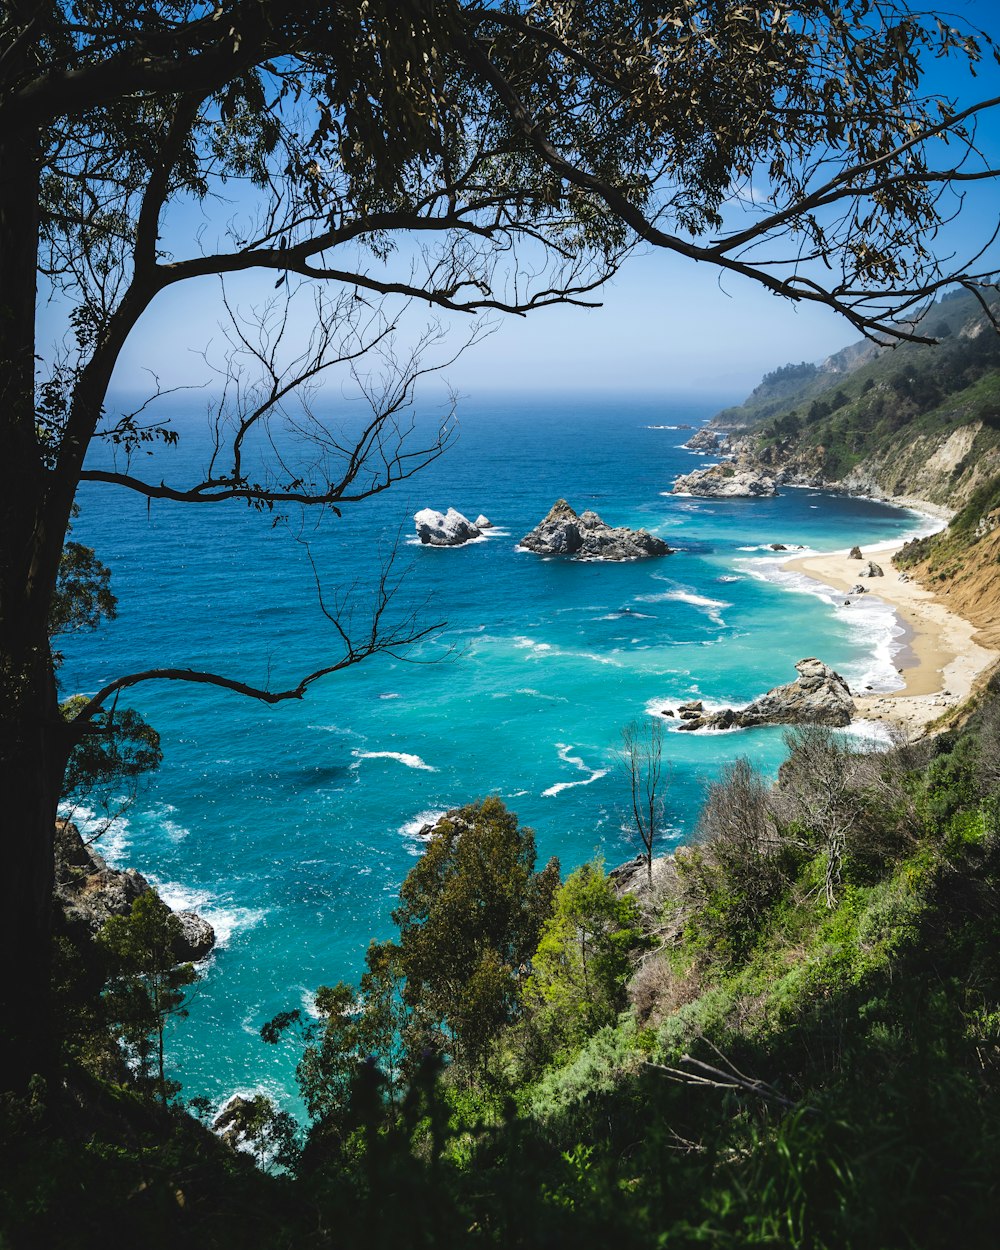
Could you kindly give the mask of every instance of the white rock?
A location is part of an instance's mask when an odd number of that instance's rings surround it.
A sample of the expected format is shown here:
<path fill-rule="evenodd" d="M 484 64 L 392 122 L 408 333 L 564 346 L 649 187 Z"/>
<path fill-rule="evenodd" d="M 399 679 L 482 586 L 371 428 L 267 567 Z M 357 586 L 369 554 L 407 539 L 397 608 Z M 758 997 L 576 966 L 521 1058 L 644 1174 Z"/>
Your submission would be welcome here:
<path fill-rule="evenodd" d="M 415 514 L 414 519 L 417 533 L 421 543 L 439 546 L 456 546 L 480 536 L 480 529 L 454 508 L 449 508 L 446 514 L 430 509 L 424 509 Z"/>
<path fill-rule="evenodd" d="M 491 528 L 493 528 L 493 524 L 487 517 L 482 514 L 480 514 L 474 523 L 475 527 L 481 530 Z"/>

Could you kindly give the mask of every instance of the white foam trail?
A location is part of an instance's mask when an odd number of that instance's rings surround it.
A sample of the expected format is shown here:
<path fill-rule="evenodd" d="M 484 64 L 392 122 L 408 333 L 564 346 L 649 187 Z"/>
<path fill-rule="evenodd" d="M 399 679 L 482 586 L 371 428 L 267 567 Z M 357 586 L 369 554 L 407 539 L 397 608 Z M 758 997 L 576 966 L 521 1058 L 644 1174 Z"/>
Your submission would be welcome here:
<path fill-rule="evenodd" d="M 439 771 L 435 767 L 428 764 L 417 755 L 410 753 L 386 751 L 364 751 L 355 749 L 352 753 L 356 759 L 356 763 L 351 765 L 352 770 L 360 767 L 361 761 L 368 759 L 391 759 L 414 769 L 428 771 Z"/>
<path fill-rule="evenodd" d="M 379 694 L 378 698 L 382 700 L 393 700 L 398 699 L 401 697 L 399 693 L 395 692 L 387 692 Z"/>
<path fill-rule="evenodd" d="M 570 764 L 585 772 L 590 772 L 590 777 L 577 781 L 556 783 L 542 792 L 543 797 L 553 797 L 565 790 L 578 786 L 589 785 L 607 775 L 608 769 L 591 769 L 580 757 L 569 754 L 573 749 L 573 745 L 563 744 L 556 744 L 558 755 L 565 763 Z"/>
<path fill-rule="evenodd" d="M 732 606 L 729 602 L 709 598 L 688 590 L 680 589 L 674 589 L 668 591 L 652 594 L 636 596 L 636 601 L 645 603 L 678 602 L 685 603 L 699 610 L 705 611 L 714 624 L 724 626 L 725 622 L 721 616 L 722 609 Z"/>

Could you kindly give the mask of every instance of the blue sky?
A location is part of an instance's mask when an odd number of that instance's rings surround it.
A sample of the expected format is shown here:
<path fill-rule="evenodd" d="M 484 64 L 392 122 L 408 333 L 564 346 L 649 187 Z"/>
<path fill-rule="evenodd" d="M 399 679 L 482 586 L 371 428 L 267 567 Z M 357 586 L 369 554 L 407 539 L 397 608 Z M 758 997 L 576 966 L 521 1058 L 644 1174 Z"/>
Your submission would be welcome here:
<path fill-rule="evenodd" d="M 448 377 L 465 395 L 505 391 L 697 393 L 718 397 L 740 397 L 756 384 L 762 373 L 788 361 L 818 360 L 858 338 L 856 331 L 829 310 L 778 300 L 753 283 L 663 252 L 636 253 L 603 292 L 600 309 L 558 308 L 542 310 L 525 319 L 503 317 L 492 334 L 449 367 Z M 167 384 L 191 384 L 211 379 L 200 354 L 210 342 L 218 343 L 218 286 L 214 279 L 179 287 L 160 296 L 128 343 L 115 376 L 114 388 L 130 392 L 143 387 L 150 369 Z M 988 60 L 976 80 L 959 74 L 954 66 L 932 66 L 932 85 L 966 103 L 1000 92 L 1000 70 Z M 1000 200 L 996 184 L 972 186 L 961 218 L 941 246 L 974 236 L 996 222 Z M 953 4 L 954 14 L 1000 37 L 1000 16 L 993 0 Z M 232 289 L 240 303 L 265 300 L 273 289 L 273 274 L 241 279 Z M 981 129 L 983 143 L 1000 165 L 1000 117 L 994 116 Z M 457 336 L 465 331 L 463 319 L 455 318 Z"/>

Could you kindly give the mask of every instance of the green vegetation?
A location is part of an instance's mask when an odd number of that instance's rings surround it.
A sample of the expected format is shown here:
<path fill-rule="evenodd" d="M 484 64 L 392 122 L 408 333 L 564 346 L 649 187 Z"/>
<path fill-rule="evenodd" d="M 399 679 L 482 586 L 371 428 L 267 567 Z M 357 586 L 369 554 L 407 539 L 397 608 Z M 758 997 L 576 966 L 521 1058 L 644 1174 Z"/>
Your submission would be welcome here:
<path fill-rule="evenodd" d="M 657 1246 L 936 1247 L 993 1245 L 1000 1155 L 1000 688 L 994 686 L 965 728 L 921 745 L 857 755 L 840 736 L 817 728 L 789 735 L 789 759 L 772 789 L 742 760 L 709 789 L 697 835 L 638 896 L 621 893 L 599 863 L 583 865 L 558 886 L 553 864 L 535 872 L 533 836 L 494 798 L 449 815 L 400 890 L 399 940 L 370 947 L 360 985 L 319 990 L 316 1021 L 288 1011 L 263 1030 L 267 1042 L 300 1048 L 299 1080 L 311 1120 L 299 1129 L 263 1096 L 233 1101 L 216 1121 L 220 1141 L 167 1099 L 155 1062 L 132 1072 L 66 1041 L 63 1086 L 3 1104 L 10 1244 L 96 1245 L 112 1217 L 156 1247 L 191 1229 L 197 1245 L 429 1247 Z M 148 1056 L 186 983 L 185 969 L 157 998 L 155 977 L 178 976 L 164 952 L 161 917 L 152 906 L 106 931 L 101 944 L 121 961 L 105 975 L 104 1020 Z M 59 990 L 68 1010 L 86 992 L 68 975 Z M 134 1015 L 118 1004 L 138 982 L 144 1009 Z M 140 1161 L 125 1157 L 124 1141 L 141 1142 Z M 66 1187 L 70 1157 L 79 1185 Z M 90 1017 L 92 1035 L 110 1027 Z"/>
<path fill-rule="evenodd" d="M 840 481 L 863 461 L 889 493 L 909 494 L 938 444 L 962 426 L 976 425 L 968 449 L 954 468 L 921 485 L 922 494 L 946 505 L 979 487 L 983 477 L 1000 473 L 1000 338 L 989 324 L 980 302 L 965 292 L 957 292 L 928 307 L 919 327 L 940 340 L 934 345 L 903 343 L 891 349 L 859 344 L 820 367 L 787 366 L 768 375 L 742 406 L 724 411 L 714 419 L 721 425 L 747 425 L 758 435 L 762 449 L 803 464 L 829 481 Z M 997 297 L 994 289 L 989 300 L 996 316 Z"/>

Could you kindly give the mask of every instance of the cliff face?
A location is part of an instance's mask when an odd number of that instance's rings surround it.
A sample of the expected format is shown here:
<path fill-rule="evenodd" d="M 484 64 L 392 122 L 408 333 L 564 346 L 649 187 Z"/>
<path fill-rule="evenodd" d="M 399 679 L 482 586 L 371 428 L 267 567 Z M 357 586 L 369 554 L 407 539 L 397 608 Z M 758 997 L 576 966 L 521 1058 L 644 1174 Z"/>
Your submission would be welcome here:
<path fill-rule="evenodd" d="M 928 308 L 918 328 L 939 338 L 937 345 L 905 344 L 893 349 L 861 343 L 816 366 L 787 366 L 768 375 L 742 406 L 721 412 L 709 424 L 713 429 L 739 430 L 735 450 L 778 480 L 828 486 L 882 498 L 921 500 L 958 512 L 985 485 L 1000 474 L 1000 337 L 978 301 L 962 292 Z M 994 316 L 1000 312 L 999 296 L 994 301 Z"/>
<path fill-rule="evenodd" d="M 936 345 L 905 344 L 892 349 L 861 343 L 816 366 L 793 365 L 768 375 L 742 406 L 719 413 L 708 425 L 714 431 L 737 431 L 727 445 L 735 463 L 753 468 L 777 482 L 827 487 L 901 503 L 933 505 L 954 519 L 946 530 L 910 545 L 898 563 L 982 630 L 985 645 L 1000 645 L 1000 335 L 981 305 L 964 291 L 927 308 L 918 328 L 940 340 Z M 1000 317 L 1000 292 L 991 301 L 993 317 Z"/>

